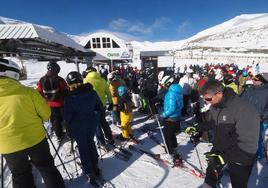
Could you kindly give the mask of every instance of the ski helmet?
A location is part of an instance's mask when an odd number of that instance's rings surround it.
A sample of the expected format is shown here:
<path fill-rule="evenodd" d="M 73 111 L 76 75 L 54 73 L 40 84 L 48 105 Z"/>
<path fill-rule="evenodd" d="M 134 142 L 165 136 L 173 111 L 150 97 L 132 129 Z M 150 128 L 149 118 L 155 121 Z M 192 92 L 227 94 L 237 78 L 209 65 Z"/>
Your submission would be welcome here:
<path fill-rule="evenodd" d="M 69 73 L 68 74 L 66 78 L 66 81 L 68 85 L 76 84 L 79 83 L 83 83 L 83 78 L 82 76 L 79 72 L 73 71 Z"/>
<path fill-rule="evenodd" d="M 231 84 L 234 80 L 233 76 L 229 74 L 227 74 L 225 75 L 223 80 L 225 85 L 227 85 Z"/>
<path fill-rule="evenodd" d="M 127 88 L 124 86 L 119 86 L 118 89 L 118 94 L 120 97 L 124 95 L 127 91 Z"/>
<path fill-rule="evenodd" d="M 47 70 L 50 70 L 55 72 L 58 73 L 60 72 L 60 66 L 55 62 L 49 62 L 47 65 Z"/>
<path fill-rule="evenodd" d="M 244 77 L 247 77 L 248 76 L 248 72 L 244 70 L 242 73 L 243 78 Z"/>
<path fill-rule="evenodd" d="M 172 76 L 164 76 L 162 80 L 161 79 L 161 84 L 165 87 L 169 87 L 174 81 L 174 77 Z"/>
<path fill-rule="evenodd" d="M 16 80 L 19 80 L 20 74 L 20 67 L 14 62 L 10 60 L 0 58 L 0 76 L 8 77 Z"/>
<path fill-rule="evenodd" d="M 112 81 L 116 79 L 117 78 L 116 73 L 114 70 L 113 72 L 112 72 L 107 75 L 107 79 L 110 81 Z"/>
<path fill-rule="evenodd" d="M 96 68 L 95 68 L 91 66 L 87 67 L 85 71 L 83 71 L 82 75 L 84 79 L 86 77 L 88 73 L 93 72 L 97 72 Z"/>

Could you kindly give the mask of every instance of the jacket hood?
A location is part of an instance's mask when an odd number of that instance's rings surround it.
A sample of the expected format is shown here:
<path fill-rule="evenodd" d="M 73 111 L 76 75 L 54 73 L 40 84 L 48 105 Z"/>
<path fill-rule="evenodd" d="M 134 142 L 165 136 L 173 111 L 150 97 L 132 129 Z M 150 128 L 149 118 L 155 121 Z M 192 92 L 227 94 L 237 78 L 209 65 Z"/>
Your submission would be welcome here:
<path fill-rule="evenodd" d="M 181 86 L 178 84 L 173 84 L 169 87 L 169 91 L 170 91 L 174 92 L 178 94 L 182 94 L 182 90 L 183 90 Z"/>
<path fill-rule="evenodd" d="M 21 84 L 19 83 L 21 82 L 8 78 L 0 78 L 0 97 L 3 96 L 10 95 L 8 94 L 13 93 L 13 91 L 19 88 Z"/>

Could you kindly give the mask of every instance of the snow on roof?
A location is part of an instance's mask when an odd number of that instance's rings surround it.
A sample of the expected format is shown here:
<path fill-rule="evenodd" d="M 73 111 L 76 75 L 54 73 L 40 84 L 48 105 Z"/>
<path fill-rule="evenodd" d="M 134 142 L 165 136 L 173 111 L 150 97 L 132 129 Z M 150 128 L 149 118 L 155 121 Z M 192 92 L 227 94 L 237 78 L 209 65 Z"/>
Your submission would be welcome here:
<path fill-rule="evenodd" d="M 86 50 L 80 45 L 65 35 L 65 34 L 54 31 L 53 30 L 44 28 L 37 25 L 31 24 L 0 24 L 0 40 L 3 39 L 30 39 L 38 38 L 46 41 L 51 42 L 57 43 L 84 52 L 88 50 Z"/>

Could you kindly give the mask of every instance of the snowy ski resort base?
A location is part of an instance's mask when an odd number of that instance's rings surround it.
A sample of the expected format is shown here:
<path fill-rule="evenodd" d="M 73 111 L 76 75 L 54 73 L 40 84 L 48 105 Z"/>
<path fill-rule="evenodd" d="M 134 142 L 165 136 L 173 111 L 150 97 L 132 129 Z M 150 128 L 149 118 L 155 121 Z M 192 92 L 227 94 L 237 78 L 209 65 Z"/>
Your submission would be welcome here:
<path fill-rule="evenodd" d="M 176 187 L 185 188 L 196 188 L 201 186 L 204 180 L 180 168 L 173 168 L 154 159 L 144 154 L 140 154 L 132 150 L 133 155 L 129 161 L 123 161 L 117 158 L 111 153 L 107 153 L 105 154 L 103 150 L 99 150 L 99 154 L 102 156 L 102 160 L 99 160 L 99 167 L 100 165 L 104 177 L 109 183 L 106 187 L 127 188 L 161 188 L 172 188 Z M 186 162 L 184 163 L 187 169 L 192 169 L 199 172 L 206 169 L 206 162 L 204 153 L 210 150 L 212 144 L 200 142 L 195 149 L 186 133 L 180 132 L 177 136 L 178 146 L 179 144 L 178 151 Z M 86 175 L 85 177 L 82 173 L 81 167 L 76 165 L 73 154 L 70 151 L 71 146 L 70 142 L 66 142 L 59 151 L 59 153 L 64 162 L 68 171 L 74 179 L 70 181 L 57 156 L 55 158 L 55 162 L 57 167 L 60 171 L 65 181 L 66 187 L 71 188 L 86 188 L 91 187 L 87 182 Z M 163 148 L 152 141 L 142 129 L 148 127 L 154 129 L 153 134 L 162 142 L 161 135 L 159 131 L 157 123 L 153 120 L 148 120 L 145 115 L 135 112 L 134 113 L 133 131 L 135 136 L 143 141 L 143 144 L 139 144 L 136 146 L 147 151 L 158 154 L 164 152 Z M 248 186 L 250 188 L 268 188 L 268 165 L 265 158 L 264 158 L 256 162 L 252 171 Z M 27 62 L 28 80 L 22 81 L 22 84 L 34 87 L 36 86 L 36 82 L 46 73 L 46 63 L 36 62 Z M 76 70 L 75 65 L 62 62 L 60 62 L 61 70 L 59 75 L 65 78 L 68 72 Z M 12 186 L 11 174 L 4 164 L 4 180 L 5 188 L 11 188 Z M 37 170 L 33 169 L 37 186 L 39 188 L 45 187 L 41 177 Z M 227 188 L 231 188 L 230 179 L 227 173 L 222 177 L 222 187 Z M 120 133 L 121 129 L 113 125 L 111 125 L 113 132 Z M 55 136 L 51 138 L 57 148 L 57 144 Z M 181 122 L 182 128 L 186 126 L 186 122 Z M 55 152 L 51 146 L 51 152 L 54 157 Z M 106 116 L 107 120 L 110 121 L 112 117 Z M 124 143 L 126 148 L 131 143 Z M 263 69 L 268 70 L 268 65 L 267 67 L 263 67 Z M 81 67 L 81 71 L 85 69 L 85 67 Z M 201 161 L 201 166 L 199 162 L 199 156 Z M 79 161 L 78 157 L 75 161 Z M 191 121 L 188 122 L 190 125 Z M 268 133 L 267 131 L 266 138 Z"/>

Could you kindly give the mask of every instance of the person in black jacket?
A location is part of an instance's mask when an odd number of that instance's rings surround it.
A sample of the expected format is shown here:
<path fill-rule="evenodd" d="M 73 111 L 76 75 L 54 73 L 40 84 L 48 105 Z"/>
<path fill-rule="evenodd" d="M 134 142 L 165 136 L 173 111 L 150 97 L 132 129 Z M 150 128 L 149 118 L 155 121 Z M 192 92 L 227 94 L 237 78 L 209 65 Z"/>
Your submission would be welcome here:
<path fill-rule="evenodd" d="M 215 187 L 220 180 L 221 176 L 221 171 L 224 165 L 227 164 L 230 170 L 230 175 L 232 187 L 239 188 L 246 188 L 255 159 L 255 152 L 256 154 L 258 140 L 260 119 L 259 114 L 253 106 L 243 101 L 237 96 L 235 94 L 233 90 L 229 88 L 225 88 L 219 81 L 214 80 L 210 80 L 205 83 L 200 92 L 206 102 L 211 104 L 210 112 L 210 116 L 207 123 L 203 125 L 203 129 L 213 129 L 214 134 L 213 145 L 211 151 L 205 154 L 208 162 L 208 166 L 206 170 L 206 177 L 203 187 Z"/>
<path fill-rule="evenodd" d="M 96 130 L 97 126 L 100 126 L 100 117 L 104 115 L 104 111 L 102 103 L 97 94 L 93 89 L 92 85 L 88 83 L 83 85 L 83 80 L 82 75 L 78 72 L 73 71 L 68 74 L 66 80 L 69 87 L 69 91 L 67 91 L 65 100 L 64 109 L 64 118 L 71 137 L 74 138 L 77 143 L 84 175 L 87 175 L 88 179 L 91 184 L 96 185 L 96 179 L 100 177 L 100 170 L 98 167 L 98 155 L 94 141 L 94 137 Z"/>
<path fill-rule="evenodd" d="M 268 73 L 262 73 L 257 75 L 253 78 L 253 82 L 254 86 L 248 88 L 242 93 L 241 98 L 241 99 L 246 101 L 255 106 L 257 110 L 260 114 L 261 120 L 259 136 L 258 149 L 256 154 L 257 159 L 259 159 L 263 158 L 265 150 L 263 142 L 264 134 L 267 128 L 268 124 Z"/>

